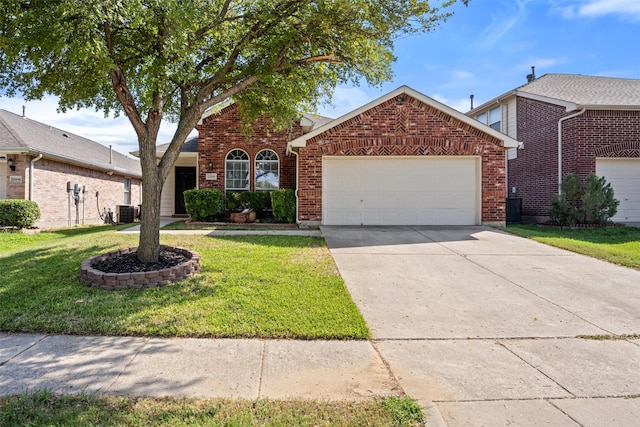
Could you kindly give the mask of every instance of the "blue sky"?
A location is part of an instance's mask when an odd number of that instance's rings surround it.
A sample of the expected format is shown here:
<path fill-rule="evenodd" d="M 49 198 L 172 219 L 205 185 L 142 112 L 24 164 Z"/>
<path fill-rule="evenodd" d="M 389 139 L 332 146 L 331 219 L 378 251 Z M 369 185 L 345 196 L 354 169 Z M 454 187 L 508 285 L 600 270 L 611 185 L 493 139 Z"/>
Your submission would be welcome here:
<path fill-rule="evenodd" d="M 566 73 L 640 79 L 640 0 L 471 0 L 467 8 L 457 3 L 452 9 L 456 14 L 434 32 L 397 40 L 395 51 L 394 78 L 380 87 L 341 87 L 336 90 L 331 106 L 323 106 L 319 113 L 332 117 L 338 117 L 402 85 L 407 85 L 422 93 L 466 113 L 470 106 L 469 95 L 473 93 L 476 106 L 525 83 L 533 65 L 538 76 L 548 73 Z M 95 140 L 125 154 L 138 148 L 135 133 L 126 118 L 112 119 L 90 109 L 58 114 L 54 97 L 40 101 L 26 103 L 28 117 Z M 0 98 L 0 108 L 20 114 L 25 103 L 20 99 Z M 168 142 L 174 129 L 171 123 L 163 124 L 158 143 Z"/>

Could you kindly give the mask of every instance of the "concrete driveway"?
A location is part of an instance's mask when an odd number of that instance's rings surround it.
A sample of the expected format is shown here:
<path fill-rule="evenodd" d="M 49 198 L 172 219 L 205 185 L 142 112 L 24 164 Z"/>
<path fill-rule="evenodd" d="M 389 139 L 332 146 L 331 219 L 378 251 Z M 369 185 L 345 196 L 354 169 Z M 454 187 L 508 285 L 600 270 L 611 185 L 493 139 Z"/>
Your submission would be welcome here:
<path fill-rule="evenodd" d="M 346 285 L 369 325 L 375 346 L 407 394 L 421 401 L 428 409 L 432 425 L 466 426 L 640 426 L 640 334 L 640 307 L 640 272 L 554 248 L 485 227 L 323 227 L 322 231 Z M 617 335 L 615 340 L 592 339 L 600 335 Z"/>

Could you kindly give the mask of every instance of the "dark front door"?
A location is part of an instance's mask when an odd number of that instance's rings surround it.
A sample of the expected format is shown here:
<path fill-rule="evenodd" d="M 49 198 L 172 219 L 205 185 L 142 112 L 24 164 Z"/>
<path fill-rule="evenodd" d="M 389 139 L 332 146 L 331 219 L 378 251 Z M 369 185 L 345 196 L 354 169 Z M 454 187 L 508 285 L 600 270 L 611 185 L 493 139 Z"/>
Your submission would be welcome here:
<path fill-rule="evenodd" d="M 193 189 L 196 187 L 196 167 L 175 167 L 175 214 L 186 214 L 187 212 L 185 206 L 183 191 Z"/>

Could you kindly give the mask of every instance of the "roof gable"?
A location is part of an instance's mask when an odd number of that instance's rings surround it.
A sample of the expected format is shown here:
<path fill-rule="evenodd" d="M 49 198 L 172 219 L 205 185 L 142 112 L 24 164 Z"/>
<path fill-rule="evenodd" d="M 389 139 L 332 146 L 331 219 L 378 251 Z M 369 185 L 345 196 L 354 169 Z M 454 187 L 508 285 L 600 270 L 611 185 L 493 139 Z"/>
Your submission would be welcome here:
<path fill-rule="evenodd" d="M 351 120 L 360 115 L 379 106 L 384 103 L 394 98 L 404 95 L 409 96 L 453 118 L 474 129 L 500 140 L 505 148 L 514 148 L 518 146 L 518 142 L 510 137 L 483 124 L 446 105 L 441 103 L 406 86 L 402 86 L 397 89 L 363 106 L 327 123 L 304 135 L 289 142 L 286 150 L 290 151 L 300 147 L 305 147 L 309 140 L 318 136 L 335 128 L 340 128 L 349 125 Z"/>
<path fill-rule="evenodd" d="M 141 177 L 141 170 L 139 161 L 128 157 L 96 142 L 88 139 L 37 121 L 0 109 L 0 151 L 21 153 L 42 154 L 46 158 L 87 167 L 91 169 L 109 171 L 123 175 Z"/>

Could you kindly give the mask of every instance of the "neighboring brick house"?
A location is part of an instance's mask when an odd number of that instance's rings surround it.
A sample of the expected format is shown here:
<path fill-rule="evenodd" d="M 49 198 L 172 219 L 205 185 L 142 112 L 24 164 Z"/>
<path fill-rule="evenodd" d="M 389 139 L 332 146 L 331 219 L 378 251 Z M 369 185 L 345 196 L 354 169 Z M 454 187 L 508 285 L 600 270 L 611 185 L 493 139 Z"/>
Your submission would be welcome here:
<path fill-rule="evenodd" d="M 45 228 L 62 227 L 80 224 L 94 224 L 103 222 L 101 215 L 104 209 L 110 209 L 115 215 L 115 220 L 119 219 L 117 210 L 119 206 L 132 206 L 134 210 L 141 202 L 141 172 L 139 161 L 120 154 L 96 142 L 10 112 L 0 109 L 0 199 L 21 199 L 34 200 L 39 206 L 42 215 L 36 225 Z M 74 184 L 78 184 L 78 191 L 74 192 Z"/>
<path fill-rule="evenodd" d="M 504 132 L 523 143 L 521 149 L 508 151 L 508 186 L 511 197 L 522 199 L 522 212 L 526 220 L 545 220 L 552 197 L 558 193 L 562 177 L 572 172 L 583 178 L 592 173 L 605 177 L 611 184 L 620 203 L 617 215 L 612 219 L 622 222 L 639 222 L 640 216 L 640 80 L 564 74 L 548 74 L 536 79 L 533 75 L 530 82 L 491 100 L 466 114 Z"/>

